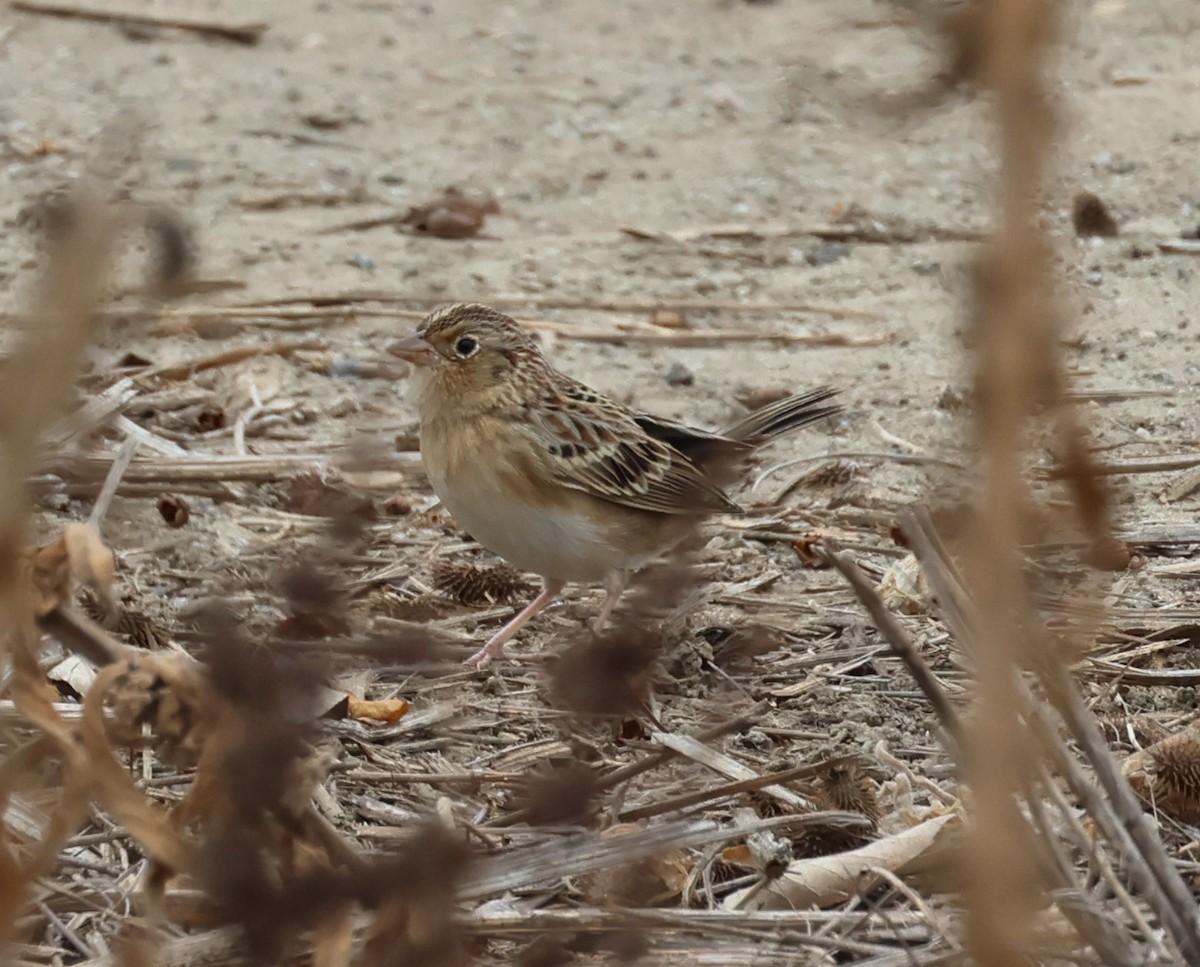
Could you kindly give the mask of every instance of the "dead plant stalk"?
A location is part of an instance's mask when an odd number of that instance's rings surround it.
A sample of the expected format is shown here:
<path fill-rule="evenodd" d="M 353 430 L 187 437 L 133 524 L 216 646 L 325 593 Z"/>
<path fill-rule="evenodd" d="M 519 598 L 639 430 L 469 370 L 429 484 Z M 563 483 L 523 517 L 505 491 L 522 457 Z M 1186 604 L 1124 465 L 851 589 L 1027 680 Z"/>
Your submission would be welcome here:
<path fill-rule="evenodd" d="M 1041 80 L 1055 30 L 1053 5 L 1042 0 L 990 0 L 979 7 L 981 35 L 987 39 L 982 79 L 995 95 L 1001 159 L 998 226 L 979 273 L 976 296 L 978 336 L 975 430 L 983 461 L 981 509 L 967 547 L 967 574 L 976 591 L 980 621 L 973 652 L 978 674 L 978 706 L 965 735 L 965 774 L 973 793 L 973 820 L 967 842 L 967 948 L 979 963 L 999 967 L 1026 963 L 1031 941 L 1031 922 L 1042 892 L 1030 834 L 1018 806 L 1018 795 L 1034 774 L 1033 743 L 1019 718 L 1016 680 L 1024 654 L 1019 629 L 1030 614 L 1024 586 L 1019 536 L 1024 529 L 1028 492 L 1022 469 L 1022 433 L 1053 363 L 1055 321 L 1048 297 L 1047 246 L 1037 226 L 1036 190 L 1043 177 L 1053 140 L 1053 115 Z"/>

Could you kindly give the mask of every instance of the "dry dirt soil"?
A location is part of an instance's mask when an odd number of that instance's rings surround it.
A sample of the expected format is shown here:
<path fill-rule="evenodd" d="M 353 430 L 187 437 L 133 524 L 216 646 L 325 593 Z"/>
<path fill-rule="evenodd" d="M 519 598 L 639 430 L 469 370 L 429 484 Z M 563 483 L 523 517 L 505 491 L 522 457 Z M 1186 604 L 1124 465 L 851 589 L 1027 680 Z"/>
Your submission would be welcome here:
<path fill-rule="evenodd" d="M 793 543 L 824 534 L 853 547 L 876 579 L 904 555 L 891 530 L 900 509 L 962 476 L 939 461 L 969 462 L 969 290 L 977 233 L 988 228 L 997 163 L 988 100 L 964 87 L 945 91 L 935 79 L 946 66 L 929 11 L 860 0 L 557 3 L 546 0 L 411 2 L 360 0 L 244 4 L 208 0 L 189 6 L 192 16 L 269 24 L 258 44 L 12 12 L 0 13 L 0 270 L 7 313 L 22 308 L 39 263 L 37 201 L 86 177 L 121 196 L 174 210 L 192 227 L 199 276 L 238 287 L 188 297 L 147 318 L 136 296 L 97 331 L 83 393 L 99 393 L 127 374 L 139 393 L 123 409 L 129 419 L 194 456 L 233 454 L 240 417 L 248 455 L 303 454 L 331 465 L 370 452 L 384 468 L 354 477 L 377 515 L 348 547 L 295 495 L 287 468 L 268 481 L 141 483 L 131 476 L 106 513 L 102 534 L 118 555 L 128 604 L 186 643 L 196 602 L 221 594 L 241 609 L 250 628 L 269 631 L 289 610 L 279 576 L 301 558 L 339 562 L 355 633 L 414 616 L 477 642 L 511 610 L 462 607 L 428 592 L 438 560 L 489 562 L 434 504 L 412 454 L 415 419 L 402 372 L 383 349 L 439 300 L 495 302 L 523 318 L 560 324 L 543 332 L 545 351 L 566 372 L 652 412 L 712 427 L 740 412 L 754 391 L 831 384 L 842 388 L 845 414 L 774 445 L 759 467 L 800 459 L 740 495 L 753 514 L 716 523 L 701 556 L 705 572 L 666 652 L 656 710 L 664 728 L 680 730 L 765 697 L 777 703 L 765 728 L 725 745 L 756 768 L 873 748 L 879 742 L 930 775 L 939 754 L 930 710 L 832 571 L 810 568 Z M 1094 0 L 1071 5 L 1053 81 L 1063 141 L 1043 212 L 1056 246 L 1069 329 L 1066 358 L 1106 461 L 1196 454 L 1198 258 L 1159 247 L 1200 233 L 1200 70 L 1195 55 L 1200 10 L 1192 0 Z M 409 768 L 523 768 L 566 737 L 536 664 L 517 660 L 496 676 L 451 670 L 419 681 L 385 671 L 354 680 L 368 695 L 409 697 L 417 711 L 450 706 L 460 718 L 414 732 Z M 1181 471 L 1116 476 L 1122 523 L 1146 556 L 1142 567 L 1111 576 L 1115 621 L 1151 629 L 1187 622 L 1197 606 L 1188 532 L 1198 504 Z M 441 239 L 395 224 L 347 229 L 353 221 L 403 214 L 452 185 L 499 202 L 477 238 Z M 576 589 L 518 640 L 514 653 L 556 652 L 600 601 L 597 589 Z M 1195 707 L 1191 688 L 1134 687 L 1100 696 L 1100 707 L 1177 718 Z M 745 670 L 714 668 L 709 639 L 746 626 L 775 644 Z M 40 491 L 41 532 L 90 514 L 93 497 L 67 478 Z M 1071 202 L 1081 188 L 1099 195 L 1120 226 L 1116 237 L 1079 239 L 1072 230 Z M 145 377 L 145 369 L 214 358 L 232 347 L 297 343 L 305 346 L 179 376 Z M 579 341 L 570 332 L 650 327 L 655 307 L 680 308 L 688 329 L 656 327 L 661 340 Z M 909 622 L 949 681 L 959 674 L 937 623 L 918 602 Z M 348 294 L 358 302 L 317 312 L 224 311 L 224 307 Z M 184 493 L 191 520 L 170 530 L 155 507 L 160 491 Z M 111 457 L 123 434 L 111 425 L 72 445 Z M 438 793 L 411 787 L 384 797 L 421 811 Z M 710 329 L 780 337 L 685 344 Z M 135 236 L 121 278 L 134 283 L 146 258 Z M 350 808 L 340 822 L 362 833 L 370 821 Z M 600 733 L 603 754 L 621 759 L 620 742 Z M 167 5 L 131 0 L 122 7 L 162 13 Z M 504 758 L 513 742 L 532 742 L 521 760 Z M 824 468 L 822 479 L 789 488 L 803 473 Z M 876 220 L 879 237 L 845 231 Z M 138 459 L 172 459 L 143 445 Z M 1195 664 L 1188 648 L 1169 662 Z"/>

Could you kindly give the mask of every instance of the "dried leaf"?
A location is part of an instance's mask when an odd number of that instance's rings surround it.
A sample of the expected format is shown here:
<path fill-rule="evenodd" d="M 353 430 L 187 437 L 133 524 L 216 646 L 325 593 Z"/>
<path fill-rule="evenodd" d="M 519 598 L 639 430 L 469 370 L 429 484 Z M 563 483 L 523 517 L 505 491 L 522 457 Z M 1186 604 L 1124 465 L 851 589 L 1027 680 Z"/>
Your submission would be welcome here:
<path fill-rule="evenodd" d="M 491 197 L 474 198 L 464 194 L 456 188 L 450 186 L 442 194 L 421 205 L 411 207 L 403 222 L 418 232 L 450 239 L 468 238 L 477 235 L 483 226 L 486 216 L 500 212 L 498 203 Z"/>
<path fill-rule="evenodd" d="M 728 847 L 722 850 L 721 855 L 722 860 L 726 862 L 748 867 L 753 866 L 753 860 L 748 846 L 744 843 Z"/>
<path fill-rule="evenodd" d="M 399 721 L 409 710 L 410 703 L 402 699 L 366 700 L 350 695 L 348 700 L 347 713 L 350 718 L 360 720 L 371 720 L 392 723 Z"/>
<path fill-rule="evenodd" d="M 820 553 L 826 542 L 825 536 L 818 534 L 812 534 L 803 537 L 793 542 L 792 547 L 804 568 L 815 570 L 826 569 L 830 567 L 827 557 Z"/>
<path fill-rule="evenodd" d="M 352 960 L 355 931 L 354 909 L 351 904 L 347 904 L 330 913 L 317 924 L 313 932 L 312 967 L 348 967 Z"/>
<path fill-rule="evenodd" d="M 889 609 L 907 614 L 921 614 L 927 612 L 931 600 L 931 596 L 918 560 L 914 554 L 909 554 L 892 565 L 887 571 L 877 588 L 877 592 Z"/>
<path fill-rule="evenodd" d="M 96 669 L 90 662 L 74 654 L 68 656 L 48 670 L 47 677 L 52 681 L 65 685 L 76 697 L 85 695 L 96 679 Z"/>
<path fill-rule="evenodd" d="M 724 904 L 726 910 L 798 909 L 833 906 L 859 894 L 861 873 L 868 868 L 879 867 L 902 876 L 933 858 L 950 845 L 950 840 L 961 825 L 956 815 L 945 814 L 855 850 L 825 857 L 794 860 L 783 875 L 763 888 L 753 887 L 738 891 L 725 899 Z"/>
<path fill-rule="evenodd" d="M 111 550 L 104 545 L 94 527 L 84 523 L 69 523 L 64 527 L 63 536 L 66 542 L 72 575 L 78 582 L 103 595 L 110 595 L 115 572 L 115 559 Z"/>
<path fill-rule="evenodd" d="M 77 585 L 82 584 L 91 589 L 110 612 L 115 609 L 112 588 L 115 572 L 115 559 L 111 551 L 104 545 L 95 529 L 89 524 L 74 522 L 65 525 L 59 539 L 31 554 L 29 561 L 29 578 L 33 610 L 38 618 L 71 601 Z"/>

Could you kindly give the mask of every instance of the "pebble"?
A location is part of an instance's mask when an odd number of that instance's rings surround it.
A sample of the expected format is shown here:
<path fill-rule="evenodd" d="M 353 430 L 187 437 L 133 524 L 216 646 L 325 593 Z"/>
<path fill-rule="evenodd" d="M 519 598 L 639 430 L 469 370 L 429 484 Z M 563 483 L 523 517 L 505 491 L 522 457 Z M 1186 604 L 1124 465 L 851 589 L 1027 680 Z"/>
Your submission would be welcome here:
<path fill-rule="evenodd" d="M 831 264 L 848 256 L 851 251 L 851 246 L 845 242 L 835 241 L 828 241 L 821 243 L 806 253 L 805 260 L 810 266 L 817 267 Z"/>
<path fill-rule="evenodd" d="M 692 386 L 696 380 L 693 372 L 680 362 L 676 361 L 670 367 L 666 375 L 666 379 L 669 385 L 674 386 Z"/>

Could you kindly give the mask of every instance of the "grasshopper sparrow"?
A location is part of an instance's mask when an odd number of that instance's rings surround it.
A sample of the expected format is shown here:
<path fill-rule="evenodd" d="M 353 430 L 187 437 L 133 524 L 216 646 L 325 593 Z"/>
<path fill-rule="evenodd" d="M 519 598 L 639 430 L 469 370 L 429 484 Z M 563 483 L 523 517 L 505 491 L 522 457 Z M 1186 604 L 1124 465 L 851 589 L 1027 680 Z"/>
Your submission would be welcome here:
<path fill-rule="evenodd" d="M 787 398 L 753 412 L 721 432 L 708 432 L 628 409 L 552 368 L 530 336 L 511 318 L 482 305 L 455 304 L 432 311 L 413 336 L 390 346 L 390 351 L 414 364 L 412 382 L 420 417 L 420 450 L 429 481 L 446 508 L 478 542 L 516 567 L 542 576 L 544 590 L 467 661 L 480 667 L 502 654 L 505 644 L 570 583 L 603 583 L 607 596 L 592 626 L 599 632 L 614 609 L 630 575 L 684 540 L 702 518 L 714 512 L 741 512 L 722 489 L 737 480 L 740 462 L 760 444 L 840 410 L 827 402 L 837 391 L 825 388 Z"/>

